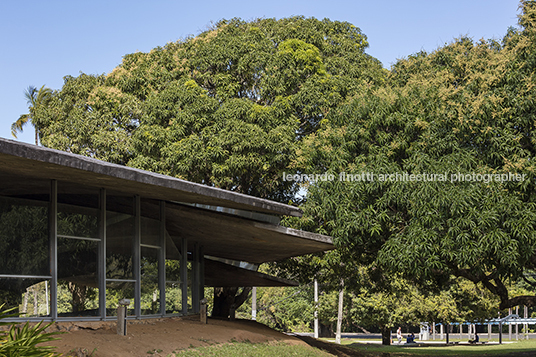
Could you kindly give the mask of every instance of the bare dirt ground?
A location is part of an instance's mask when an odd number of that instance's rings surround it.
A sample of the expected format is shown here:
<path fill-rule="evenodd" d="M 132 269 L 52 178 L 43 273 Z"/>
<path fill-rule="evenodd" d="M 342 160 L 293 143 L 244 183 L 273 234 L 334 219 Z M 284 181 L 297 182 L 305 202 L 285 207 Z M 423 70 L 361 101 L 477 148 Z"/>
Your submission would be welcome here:
<path fill-rule="evenodd" d="M 90 354 L 96 348 L 93 357 L 132 356 L 166 356 L 173 352 L 195 347 L 226 343 L 234 341 L 249 341 L 253 343 L 269 342 L 282 342 L 295 345 L 308 345 L 303 341 L 297 338 L 280 333 L 254 321 L 246 320 L 229 321 L 209 319 L 207 324 L 202 324 L 198 319 L 190 318 L 166 318 L 168 319 L 146 320 L 141 323 L 129 323 L 127 327 L 127 336 L 121 336 L 116 333 L 115 324 L 102 325 L 98 326 L 72 323 L 62 324 L 61 329 L 71 331 L 59 335 L 60 339 L 49 344 L 57 347 L 56 352 L 62 353 L 66 356 L 75 356 L 84 357 Z M 81 352 L 86 350 L 89 354 Z"/>
<path fill-rule="evenodd" d="M 375 345 L 369 345 L 369 350 L 365 353 L 347 346 L 331 343 L 305 336 L 301 337 L 290 336 L 273 330 L 266 326 L 251 320 L 243 320 L 229 321 L 213 319 L 209 319 L 207 324 L 202 324 L 197 316 L 183 318 L 172 318 L 132 321 L 128 323 L 126 336 L 117 335 L 115 322 L 83 322 L 63 323 L 55 325 L 48 331 L 61 330 L 67 332 L 58 336 L 62 339 L 46 344 L 58 347 L 56 351 L 66 356 L 87 357 L 109 357 L 166 356 L 172 353 L 190 348 L 235 342 L 248 341 L 252 343 L 284 343 L 292 345 L 300 345 L 318 348 L 338 357 L 377 357 L 400 356 L 399 352 L 392 354 L 383 352 Z M 535 356 L 533 352 L 518 352 L 511 354 L 496 355 L 496 357 L 524 357 Z M 410 352 L 405 349 L 404 354 Z"/>

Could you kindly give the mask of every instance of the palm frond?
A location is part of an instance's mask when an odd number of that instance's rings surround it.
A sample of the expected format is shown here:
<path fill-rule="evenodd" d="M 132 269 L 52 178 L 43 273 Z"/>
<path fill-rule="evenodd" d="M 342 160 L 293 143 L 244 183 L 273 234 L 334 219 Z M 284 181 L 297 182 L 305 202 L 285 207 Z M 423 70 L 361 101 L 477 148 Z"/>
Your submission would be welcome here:
<path fill-rule="evenodd" d="M 22 114 L 16 122 L 12 123 L 11 128 L 11 133 L 14 138 L 17 138 L 17 133 L 21 132 L 23 131 L 23 127 L 30 121 L 30 114 Z"/>

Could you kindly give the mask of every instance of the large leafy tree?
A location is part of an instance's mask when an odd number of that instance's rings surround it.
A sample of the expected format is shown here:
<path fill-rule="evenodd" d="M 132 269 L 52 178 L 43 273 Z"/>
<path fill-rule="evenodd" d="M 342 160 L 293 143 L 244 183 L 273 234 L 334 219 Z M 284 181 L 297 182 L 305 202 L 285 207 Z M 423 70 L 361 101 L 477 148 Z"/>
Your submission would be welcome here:
<path fill-rule="evenodd" d="M 48 106 L 40 110 L 37 123 L 41 131 L 43 145 L 173 176 L 209 185 L 288 203 L 294 199 L 298 188 L 293 182 L 281 180 L 283 172 L 288 171 L 302 140 L 318 130 L 329 114 L 362 89 L 382 83 L 386 74 L 380 63 L 364 52 L 368 44 L 365 37 L 358 28 L 348 23 L 299 17 L 278 20 L 262 19 L 247 22 L 237 19 L 219 21 L 213 28 L 198 35 L 154 49 L 148 53 L 135 53 L 124 56 L 122 64 L 107 75 L 66 76 L 63 88 L 55 92 Z M 224 292 L 216 291 L 215 295 L 226 301 L 225 306 L 236 304 L 236 299 L 227 300 L 233 291 Z"/>
<path fill-rule="evenodd" d="M 241 192 L 285 202 L 293 198 L 297 186 L 279 179 L 296 154 L 296 143 L 302 138 L 316 131 L 326 115 L 365 85 L 381 84 L 385 73 L 378 61 L 365 54 L 366 38 L 358 28 L 348 23 L 299 17 L 278 20 L 263 19 L 247 22 L 237 19 L 221 21 L 211 29 L 197 36 L 156 48 L 148 53 L 138 52 L 124 56 L 123 63 L 106 76 L 81 75 L 77 77 L 66 77 L 64 87 L 55 93 L 49 105 L 41 110 L 38 121 L 44 145 Z"/>
<path fill-rule="evenodd" d="M 35 144 L 38 145 L 40 132 L 35 119 L 35 112 L 38 108 L 42 106 L 46 106 L 52 95 L 53 91 L 43 85 L 42 87 L 38 89 L 34 86 L 30 86 L 25 90 L 24 95 L 27 101 L 29 109 L 29 113 L 21 115 L 11 126 L 11 130 L 13 137 L 17 138 L 17 133 L 22 132 L 25 125 L 30 123 L 34 126 L 35 132 Z"/>
<path fill-rule="evenodd" d="M 535 5 L 533 1 L 522 2 L 521 30 L 510 29 L 503 41 L 474 41 L 464 37 L 432 53 L 419 53 L 397 63 L 392 69 L 386 86 L 358 94 L 352 102 L 331 112 L 321 130 L 306 139 L 302 154 L 295 164 L 300 168 L 334 173 L 336 180 L 315 183 L 309 187 L 310 196 L 305 208 L 308 214 L 302 222 L 334 236 L 338 244 L 354 251 L 353 260 L 374 265 L 385 272 L 400 272 L 408 279 L 423 286 L 444 287 L 450 283 L 453 275 L 481 284 L 499 297 L 501 309 L 521 304 L 536 305 L 536 296 L 511 296 L 507 288 L 508 281 L 520 279 L 526 270 L 536 269 L 536 211 L 534 191 L 534 140 L 535 134 L 533 81 L 535 77 Z"/>

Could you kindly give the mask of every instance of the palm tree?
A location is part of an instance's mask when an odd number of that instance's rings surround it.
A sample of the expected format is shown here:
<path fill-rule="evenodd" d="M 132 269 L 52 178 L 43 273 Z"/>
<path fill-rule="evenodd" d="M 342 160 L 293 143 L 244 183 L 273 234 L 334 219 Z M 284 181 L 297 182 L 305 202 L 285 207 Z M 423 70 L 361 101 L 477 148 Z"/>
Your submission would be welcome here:
<path fill-rule="evenodd" d="M 35 124 L 32 119 L 35 108 L 45 104 L 49 101 L 52 96 L 53 91 L 49 88 L 47 88 L 43 85 L 39 90 L 35 86 L 30 86 L 25 90 L 24 94 L 27 100 L 27 103 L 29 107 L 29 113 L 21 115 L 18 120 L 11 125 L 11 130 L 13 137 L 17 138 L 17 133 L 23 131 L 23 127 L 29 122 L 34 126 L 35 132 L 35 142 L 38 146 L 39 134 L 39 128 Z"/>

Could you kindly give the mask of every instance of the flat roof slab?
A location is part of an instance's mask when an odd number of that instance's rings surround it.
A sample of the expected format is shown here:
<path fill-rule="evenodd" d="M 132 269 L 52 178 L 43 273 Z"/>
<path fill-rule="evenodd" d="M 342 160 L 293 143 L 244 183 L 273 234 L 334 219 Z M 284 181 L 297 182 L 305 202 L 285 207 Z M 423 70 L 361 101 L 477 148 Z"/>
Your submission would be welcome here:
<path fill-rule="evenodd" d="M 28 176 L 35 176 L 42 178 L 73 181 L 86 185 L 124 191 L 150 198 L 233 208 L 260 212 L 277 215 L 302 216 L 302 211 L 296 207 L 264 199 L 191 182 L 168 176 L 120 165 L 110 163 L 75 154 L 11 140 L 0 138 L 0 164 L 3 170 Z"/>

